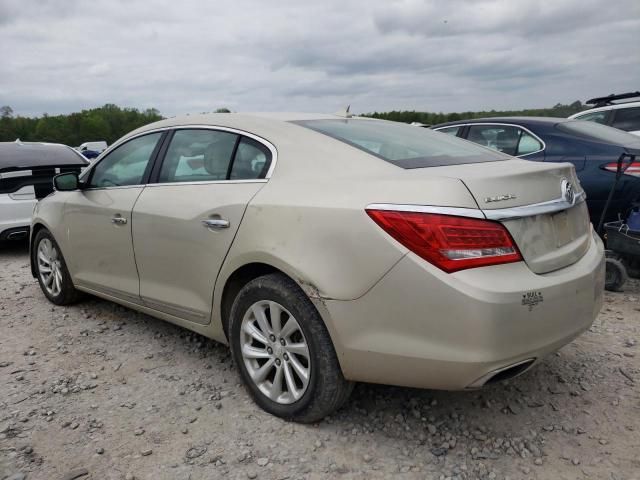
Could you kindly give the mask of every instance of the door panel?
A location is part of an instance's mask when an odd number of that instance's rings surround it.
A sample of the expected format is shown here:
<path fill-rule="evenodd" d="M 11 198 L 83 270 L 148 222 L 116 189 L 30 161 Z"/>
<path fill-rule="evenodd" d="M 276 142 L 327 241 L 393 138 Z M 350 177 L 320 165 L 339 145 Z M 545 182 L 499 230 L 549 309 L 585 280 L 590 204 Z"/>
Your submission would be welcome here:
<path fill-rule="evenodd" d="M 84 189 L 69 194 L 64 210 L 69 245 L 71 246 L 68 262 L 75 283 L 132 301 L 139 302 L 139 281 L 136 268 L 131 235 L 131 214 L 136 201 L 142 191 L 160 144 L 163 133 L 157 132 L 139 136 L 122 143 L 95 164 L 88 173 Z"/>
<path fill-rule="evenodd" d="M 75 283 L 79 285 L 117 295 L 132 301 L 139 301 L 139 285 L 131 239 L 131 211 L 144 186 L 127 187 L 70 192 L 65 207 L 65 221 L 71 254 L 67 260 Z"/>
<path fill-rule="evenodd" d="M 215 280 L 234 237 L 248 203 L 265 183 L 259 182 L 226 182 L 202 184 L 157 184 L 147 186 L 136 203 L 133 214 L 133 241 L 140 282 L 140 293 L 143 302 L 152 308 L 201 324 L 209 324 Z M 212 227 L 206 226 L 203 222 L 209 220 L 217 220 Z M 228 221 L 228 227 L 224 228 L 224 221 Z"/>

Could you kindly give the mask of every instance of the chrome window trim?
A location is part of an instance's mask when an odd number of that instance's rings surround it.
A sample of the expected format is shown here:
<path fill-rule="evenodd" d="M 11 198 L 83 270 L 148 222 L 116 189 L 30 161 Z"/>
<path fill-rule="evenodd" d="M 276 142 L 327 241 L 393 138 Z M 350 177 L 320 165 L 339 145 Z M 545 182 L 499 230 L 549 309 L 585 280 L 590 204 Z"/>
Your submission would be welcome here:
<path fill-rule="evenodd" d="M 448 207 L 404 204 L 374 203 L 366 206 L 366 209 L 409 212 L 428 213 L 456 216 L 460 216 L 474 218 L 485 219 L 485 217 L 481 210 L 472 208 Z"/>
<path fill-rule="evenodd" d="M 542 146 L 539 150 L 522 155 L 514 156 L 517 158 L 523 158 L 540 152 L 546 150 L 546 144 L 541 138 L 526 127 L 516 124 L 497 122 L 473 122 L 469 123 L 465 123 L 452 125 L 448 125 L 432 129 L 435 131 L 446 128 L 457 126 L 461 127 L 478 125 L 491 126 L 495 125 L 498 126 L 508 126 L 516 128 L 520 128 L 539 141 Z M 467 138 L 457 137 L 462 139 L 467 140 Z M 491 150 L 498 151 L 496 150 L 491 148 Z M 504 153 L 503 151 L 498 153 Z M 475 144 L 475 142 L 471 142 Z"/>
<path fill-rule="evenodd" d="M 179 125 L 162 127 L 145 131 L 122 139 L 113 144 L 101 153 L 82 173 L 79 177 L 81 180 L 89 175 L 95 166 L 100 162 L 112 151 L 129 141 L 144 135 L 173 130 L 193 129 L 223 131 L 248 137 L 260 143 L 270 151 L 272 156 L 269 168 L 263 179 L 247 179 L 248 182 L 263 183 L 270 179 L 277 163 L 277 149 L 271 142 L 257 135 L 240 129 L 230 127 L 196 124 L 190 124 L 188 125 Z M 243 180 L 219 180 L 215 181 L 175 182 L 169 182 L 149 184 L 112 187 L 98 187 L 88 188 L 85 190 L 98 190 L 130 187 L 160 185 L 165 185 L 170 183 L 176 185 L 180 184 L 229 183 L 235 183 Z"/>
<path fill-rule="evenodd" d="M 248 184 L 263 183 L 267 183 L 268 179 L 244 179 L 240 180 L 221 180 L 199 181 L 170 182 L 164 182 L 154 183 L 143 185 L 146 187 L 152 188 L 157 187 L 178 186 L 185 185 L 199 185 L 222 184 Z"/>
<path fill-rule="evenodd" d="M 84 188 L 77 191 L 84 191 L 82 192 L 89 191 L 112 190 L 126 189 L 133 188 L 142 188 L 148 185 L 144 184 L 136 184 L 134 185 L 124 185 L 108 187 L 92 187 Z"/>

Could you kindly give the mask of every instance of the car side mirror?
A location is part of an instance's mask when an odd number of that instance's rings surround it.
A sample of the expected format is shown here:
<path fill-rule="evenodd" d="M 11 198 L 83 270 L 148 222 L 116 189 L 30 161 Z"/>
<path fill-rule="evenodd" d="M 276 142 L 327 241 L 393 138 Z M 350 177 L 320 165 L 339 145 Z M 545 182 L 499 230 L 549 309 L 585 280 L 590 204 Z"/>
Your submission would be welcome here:
<path fill-rule="evenodd" d="M 56 175 L 53 179 L 55 190 L 60 191 L 72 191 L 80 189 L 80 183 L 78 178 L 78 174 L 74 172 L 69 172 Z"/>

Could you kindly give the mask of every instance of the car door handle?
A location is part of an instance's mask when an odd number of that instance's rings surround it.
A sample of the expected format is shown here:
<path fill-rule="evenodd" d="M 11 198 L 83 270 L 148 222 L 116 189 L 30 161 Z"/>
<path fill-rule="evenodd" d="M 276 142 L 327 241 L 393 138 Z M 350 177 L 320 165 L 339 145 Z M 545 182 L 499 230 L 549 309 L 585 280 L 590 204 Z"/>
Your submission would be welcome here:
<path fill-rule="evenodd" d="M 227 220 L 225 219 L 221 219 L 217 218 L 219 219 L 210 219 L 202 220 L 202 224 L 206 227 L 210 229 L 217 230 L 229 228 L 230 224 L 231 223 Z"/>
<path fill-rule="evenodd" d="M 127 223 L 127 219 L 123 217 L 119 216 L 113 216 L 111 220 L 112 223 L 118 225 L 123 225 Z"/>

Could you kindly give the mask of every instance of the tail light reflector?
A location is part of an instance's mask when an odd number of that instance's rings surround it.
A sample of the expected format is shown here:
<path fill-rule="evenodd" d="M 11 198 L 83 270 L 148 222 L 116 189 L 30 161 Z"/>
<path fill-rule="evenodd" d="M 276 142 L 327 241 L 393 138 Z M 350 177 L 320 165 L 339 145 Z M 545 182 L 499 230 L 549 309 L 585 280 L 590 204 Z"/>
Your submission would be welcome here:
<path fill-rule="evenodd" d="M 367 209 L 367 213 L 382 229 L 407 248 L 430 263 L 448 273 L 476 267 L 503 264 L 522 261 L 522 257 L 512 237 L 503 225 L 494 221 L 463 217 L 428 213 Z"/>
<path fill-rule="evenodd" d="M 623 174 L 632 176 L 636 177 L 640 177 L 640 162 L 632 162 L 623 172 Z M 612 162 L 605 165 L 604 168 L 606 170 L 615 173 L 617 172 L 617 162 Z M 624 169 L 624 164 L 623 167 Z"/>

